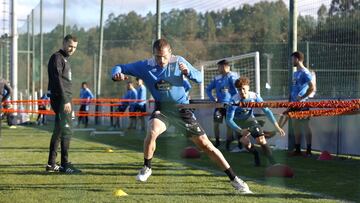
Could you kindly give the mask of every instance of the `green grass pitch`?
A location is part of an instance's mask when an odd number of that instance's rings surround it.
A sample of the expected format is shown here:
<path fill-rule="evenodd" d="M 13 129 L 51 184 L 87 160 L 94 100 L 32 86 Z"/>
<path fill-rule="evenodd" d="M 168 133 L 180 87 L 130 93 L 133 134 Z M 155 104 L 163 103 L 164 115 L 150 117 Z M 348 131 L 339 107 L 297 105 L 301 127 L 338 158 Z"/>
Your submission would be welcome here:
<path fill-rule="evenodd" d="M 247 153 L 224 153 L 236 173 L 246 180 L 255 194 L 249 195 L 243 195 L 236 193 L 230 185 L 226 176 L 203 154 L 200 159 L 188 160 L 180 158 L 181 150 L 193 144 L 183 136 L 162 135 L 158 140 L 157 149 L 153 163 L 153 174 L 145 184 L 136 182 L 135 177 L 143 161 L 142 149 L 144 134 L 136 131 L 126 131 L 125 136 L 113 135 L 104 135 L 90 136 L 88 132 L 75 133 L 71 142 L 70 159 L 84 173 L 76 175 L 64 175 L 57 173 L 46 173 L 44 169 L 47 161 L 49 143 L 51 134 L 50 130 L 52 126 L 40 127 L 19 127 L 12 129 L 3 126 L 0 141 L 0 202 L 143 202 L 273 202 L 341 202 L 345 201 L 360 202 L 360 160 L 356 158 L 349 159 L 339 158 L 329 161 L 318 161 L 314 158 L 304 158 L 300 157 L 288 158 L 284 151 L 276 151 L 275 155 L 279 162 L 284 163 L 292 167 L 295 172 L 295 177 L 286 179 L 278 178 L 264 178 L 265 166 L 254 168 L 251 155 Z M 124 190 L 129 196 L 117 197 L 112 194 L 118 189 Z M 107 148 L 111 148 L 115 151 L 111 153 L 105 152 Z M 261 163 L 266 163 L 264 158 Z"/>

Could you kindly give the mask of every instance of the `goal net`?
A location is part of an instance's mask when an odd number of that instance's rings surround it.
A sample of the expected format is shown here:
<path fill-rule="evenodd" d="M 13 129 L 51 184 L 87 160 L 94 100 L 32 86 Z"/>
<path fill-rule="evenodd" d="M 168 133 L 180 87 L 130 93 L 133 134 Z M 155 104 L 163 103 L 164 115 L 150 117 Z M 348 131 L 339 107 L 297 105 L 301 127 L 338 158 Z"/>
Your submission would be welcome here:
<path fill-rule="evenodd" d="M 191 99 L 206 99 L 208 95 L 205 95 L 205 90 L 208 84 L 212 81 L 215 76 L 219 74 L 217 67 L 217 62 L 224 59 L 230 62 L 231 66 L 231 71 L 236 72 L 240 77 L 244 76 L 248 77 L 251 81 L 250 90 L 260 94 L 260 64 L 259 51 L 250 53 L 213 60 L 201 62 L 196 66 L 201 68 L 201 72 L 203 73 L 203 83 L 198 87 L 194 86 L 190 93 Z"/>

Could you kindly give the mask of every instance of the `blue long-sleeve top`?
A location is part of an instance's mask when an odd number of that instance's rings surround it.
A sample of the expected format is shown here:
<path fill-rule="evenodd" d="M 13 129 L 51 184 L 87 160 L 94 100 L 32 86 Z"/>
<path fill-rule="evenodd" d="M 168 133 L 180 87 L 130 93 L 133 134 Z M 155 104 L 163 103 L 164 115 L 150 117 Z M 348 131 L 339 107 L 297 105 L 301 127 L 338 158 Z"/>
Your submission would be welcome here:
<path fill-rule="evenodd" d="M 42 95 L 40 99 L 43 100 L 49 100 L 50 98 L 47 93 L 46 93 Z"/>
<path fill-rule="evenodd" d="M 39 106 L 46 105 L 47 104 L 46 100 L 50 100 L 50 98 L 47 93 L 46 93 L 42 95 L 39 102 Z"/>
<path fill-rule="evenodd" d="M 136 89 L 135 88 L 133 89 L 127 90 L 127 91 L 123 97 L 122 98 L 122 99 L 131 100 L 137 100 L 138 98 Z M 120 103 L 123 105 L 127 105 L 134 106 L 136 103 L 136 101 L 125 101 Z"/>
<path fill-rule="evenodd" d="M 189 104 L 189 99 L 185 93 L 185 89 L 183 85 L 183 75 L 179 68 L 179 63 L 184 63 L 187 67 L 189 71 L 188 75 L 186 77 L 191 80 L 198 83 L 202 82 L 201 72 L 196 69 L 188 62 L 182 57 L 172 55 L 168 65 L 165 67 L 160 67 L 156 62 L 154 58 L 150 59 L 127 64 L 120 64 L 115 66 L 112 70 L 112 79 L 116 73 L 121 73 L 133 76 L 138 77 L 142 79 L 152 95 L 156 101 L 161 102 L 166 102 L 178 104 Z"/>
<path fill-rule="evenodd" d="M 297 97 L 300 96 L 300 97 L 304 95 L 307 91 L 309 87 L 309 83 L 311 82 L 313 76 L 309 70 L 305 68 L 296 71 L 293 75 L 293 84 L 291 90 L 291 96 L 290 100 L 293 101 L 298 101 Z M 304 99 L 300 101 L 305 101 L 309 98 L 304 98 Z"/>
<path fill-rule="evenodd" d="M 94 97 L 94 96 L 89 88 L 81 88 L 80 91 L 80 99 L 93 99 Z M 87 105 L 90 103 L 86 102 L 81 102 L 82 105 Z"/>
<path fill-rule="evenodd" d="M 213 80 L 209 83 L 206 89 L 206 92 L 208 96 L 211 101 L 216 101 L 215 97 L 213 96 L 212 91 L 214 89 L 216 90 L 216 94 L 217 102 L 222 103 L 226 103 L 230 102 L 232 96 L 236 95 L 237 91 L 234 84 L 235 80 L 238 79 L 238 74 L 234 72 L 230 72 L 225 75 L 220 74 L 220 75 L 215 76 Z"/>
<path fill-rule="evenodd" d="M 251 117 L 255 117 L 254 116 L 253 108 L 245 108 L 237 106 L 232 105 L 228 105 L 227 107 L 226 120 L 227 125 L 231 127 L 234 131 L 241 132 L 241 127 L 236 124 L 235 120 L 246 120 Z M 263 100 L 259 95 L 254 92 L 249 92 L 249 98 L 245 99 L 242 99 L 239 94 L 234 95 L 230 103 L 233 104 L 237 104 L 241 102 L 263 102 Z M 276 121 L 277 122 L 272 112 L 269 108 L 262 108 L 262 110 L 265 114 L 268 119 L 275 125 Z"/>
<path fill-rule="evenodd" d="M 146 91 L 146 87 L 143 85 L 140 86 L 136 88 L 137 94 L 137 99 L 142 101 L 138 101 L 137 104 L 140 105 L 145 105 L 146 103 L 147 96 Z"/>
<path fill-rule="evenodd" d="M 189 93 L 190 89 L 191 91 L 192 86 L 189 80 L 185 79 L 184 80 L 183 85 L 185 89 L 185 92 L 188 93 Z"/>

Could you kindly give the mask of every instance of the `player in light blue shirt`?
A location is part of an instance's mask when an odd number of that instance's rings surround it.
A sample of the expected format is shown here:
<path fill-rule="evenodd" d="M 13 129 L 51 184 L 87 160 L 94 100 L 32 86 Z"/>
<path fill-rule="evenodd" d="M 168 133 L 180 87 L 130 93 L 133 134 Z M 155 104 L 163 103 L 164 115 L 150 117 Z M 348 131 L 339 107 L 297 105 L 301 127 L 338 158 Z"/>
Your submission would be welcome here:
<path fill-rule="evenodd" d="M 229 105 L 227 108 L 227 112 L 226 123 L 234 130 L 242 135 L 240 140 L 245 148 L 250 152 L 254 154 L 255 166 L 260 166 L 260 161 L 258 153 L 255 148 L 251 143 L 249 138 L 250 134 L 262 148 L 265 154 L 268 158 L 271 164 L 276 164 L 272 154 L 271 150 L 266 141 L 264 132 L 261 127 L 259 123 L 256 119 L 253 112 L 253 108 L 245 108 L 233 105 Z M 249 91 L 250 86 L 250 80 L 246 77 L 242 77 L 235 81 L 235 85 L 238 89 L 239 93 L 233 96 L 231 104 L 238 104 L 241 102 L 263 102 L 263 100 L 259 95 L 254 92 Z M 269 119 L 281 136 L 285 136 L 285 133 L 279 126 L 270 109 L 266 108 L 262 108 L 263 111 L 268 119 Z"/>
<path fill-rule="evenodd" d="M 138 98 L 137 91 L 134 86 L 133 84 L 134 83 L 130 81 L 128 82 L 127 83 L 127 90 L 122 99 L 124 100 L 126 100 L 119 103 L 118 112 L 125 112 L 128 107 L 128 112 L 136 112 L 137 100 Z M 129 119 L 129 124 L 128 129 L 136 129 L 136 117 L 134 116 L 130 116 Z M 115 127 L 120 127 L 120 119 L 121 118 L 117 117 L 115 125 Z"/>
<path fill-rule="evenodd" d="M 311 82 L 313 77 L 310 71 L 305 67 L 300 67 L 293 75 L 293 84 L 291 90 L 291 101 L 305 101 L 307 100 L 309 95 L 312 93 L 312 89 L 308 88 L 313 84 Z M 307 94 L 307 93 L 309 89 L 310 93 Z"/>
<path fill-rule="evenodd" d="M 238 79 L 238 74 L 230 71 L 230 63 L 226 60 L 222 60 L 217 63 L 218 67 L 219 75 L 216 75 L 213 79 L 208 85 L 206 89 L 206 92 L 210 100 L 215 102 L 222 103 L 230 103 L 231 97 L 235 95 L 237 91 L 234 85 L 235 80 Z M 220 144 L 220 124 L 222 124 L 224 119 L 226 116 L 226 108 L 216 108 L 213 115 L 215 140 L 215 145 L 217 148 Z M 230 152 L 230 145 L 233 140 L 233 132 L 229 126 L 227 126 L 226 133 L 226 150 Z M 212 93 L 215 88 L 216 96 L 215 98 Z M 238 151 L 242 148 L 241 143 L 238 143 L 239 150 Z"/>
<path fill-rule="evenodd" d="M 12 125 L 12 121 L 11 120 L 12 114 L 10 113 L 5 113 L 1 114 L 1 110 L 2 108 L 7 109 L 10 107 L 10 103 L 6 103 L 6 101 L 10 100 L 11 94 L 12 96 L 13 91 L 8 81 L 2 78 L 0 78 L 0 134 L 1 132 L 1 122 L 2 118 L 6 116 L 8 125 L 10 126 Z M 0 136 L 1 138 L 1 134 Z"/>
<path fill-rule="evenodd" d="M 50 97 L 49 97 L 48 93 L 44 93 L 46 94 L 43 94 L 39 100 L 38 106 L 38 110 L 42 110 L 43 111 L 47 110 L 47 106 L 49 106 Z M 37 121 L 36 119 L 38 125 L 45 125 L 46 123 L 46 115 L 39 112 L 37 119 Z"/>
<path fill-rule="evenodd" d="M 145 113 L 147 112 L 146 108 L 147 92 L 145 85 L 143 84 L 143 80 L 139 78 L 136 78 L 137 84 L 137 89 L 136 87 L 137 92 L 137 96 L 138 102 L 137 100 L 136 110 L 134 111 L 139 112 Z M 145 116 L 139 116 L 141 131 L 145 131 Z"/>
<path fill-rule="evenodd" d="M 81 105 L 79 111 L 86 114 L 89 110 L 90 108 L 89 104 L 91 103 L 88 101 L 94 98 L 94 96 L 91 91 L 88 87 L 88 86 L 87 82 L 82 82 L 82 86 L 80 90 L 80 99 L 86 100 L 85 101 L 81 101 Z M 78 125 L 79 127 L 83 118 L 84 118 L 84 121 L 85 129 L 88 125 L 88 116 L 79 116 L 78 119 Z"/>
<path fill-rule="evenodd" d="M 183 87 L 184 85 L 185 92 L 189 99 L 190 99 L 190 97 L 189 93 L 192 88 L 192 86 L 189 80 L 185 78 L 184 77 Z"/>
<path fill-rule="evenodd" d="M 294 101 L 303 102 L 307 100 L 310 94 L 314 91 L 315 87 L 311 72 L 303 65 L 304 59 L 304 54 L 298 51 L 291 54 L 293 65 L 296 66 L 296 71 L 293 75 L 293 84 L 291 90 L 290 101 Z M 306 139 L 307 147 L 306 156 L 312 156 L 311 148 L 312 138 L 312 134 L 309 123 L 309 118 L 305 119 L 292 119 L 293 128 L 294 132 L 295 140 L 295 150 L 292 155 L 297 156 L 302 155 L 301 150 L 301 137 L 303 133 Z M 308 108 L 304 108 L 300 109 L 290 109 L 290 111 L 297 111 L 308 110 Z"/>
<path fill-rule="evenodd" d="M 172 56 L 170 44 L 164 39 L 159 39 L 154 42 L 153 49 L 153 58 L 128 64 L 119 64 L 114 67 L 112 73 L 112 80 L 119 81 L 126 79 L 125 74 L 134 76 L 143 79 L 146 86 L 152 94 L 156 104 L 155 109 L 150 118 L 149 122 L 147 135 L 144 141 L 144 165 L 136 177 L 137 181 L 145 182 L 150 176 L 152 172 L 151 163 L 155 150 L 156 144 L 156 140 L 167 128 L 169 124 L 172 124 L 181 130 L 205 153 L 228 175 L 231 185 L 237 190 L 242 193 L 252 193 L 247 184 L 238 177 L 236 175 L 220 151 L 211 143 L 203 129 L 197 120 L 192 110 L 178 107 L 175 104 L 188 104 L 189 100 L 185 92 L 184 83 L 184 77 L 197 83 L 202 82 L 202 78 L 201 73 L 182 57 L 173 55 Z"/>

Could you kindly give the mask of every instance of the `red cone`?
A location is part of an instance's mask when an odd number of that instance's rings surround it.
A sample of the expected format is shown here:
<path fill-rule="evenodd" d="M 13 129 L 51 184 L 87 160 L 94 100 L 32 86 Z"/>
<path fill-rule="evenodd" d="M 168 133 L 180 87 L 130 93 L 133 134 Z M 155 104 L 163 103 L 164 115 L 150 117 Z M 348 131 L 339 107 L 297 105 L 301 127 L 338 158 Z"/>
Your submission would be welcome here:
<path fill-rule="evenodd" d="M 319 156 L 318 160 L 331 160 L 332 159 L 332 155 L 327 151 L 322 151 L 321 155 Z"/>
<path fill-rule="evenodd" d="M 181 155 L 184 158 L 200 158 L 200 152 L 194 147 L 188 146 L 190 147 L 186 147 L 183 151 Z"/>
<path fill-rule="evenodd" d="M 267 168 L 266 168 L 265 172 L 265 176 L 268 177 L 288 177 L 290 178 L 294 176 L 294 171 L 288 166 L 284 164 L 276 164 L 271 166 Z"/>

